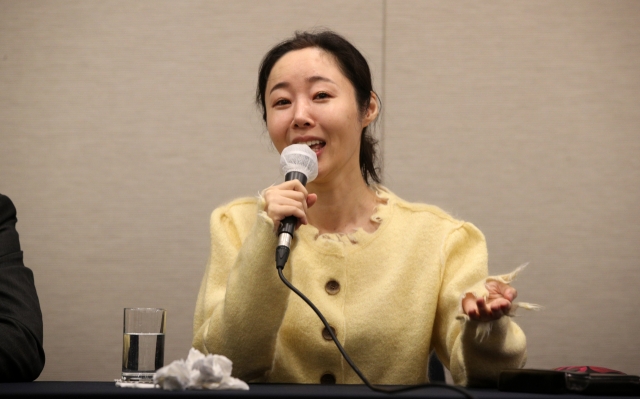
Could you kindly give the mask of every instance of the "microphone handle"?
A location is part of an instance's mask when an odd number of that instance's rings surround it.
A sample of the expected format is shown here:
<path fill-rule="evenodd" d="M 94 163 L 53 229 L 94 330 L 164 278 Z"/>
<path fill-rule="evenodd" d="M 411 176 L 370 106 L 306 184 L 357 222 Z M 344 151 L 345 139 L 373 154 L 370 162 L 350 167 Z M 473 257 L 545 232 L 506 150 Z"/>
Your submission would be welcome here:
<path fill-rule="evenodd" d="M 304 173 L 297 171 L 289 171 L 285 176 L 285 181 L 290 181 L 296 179 L 300 181 L 303 185 L 304 186 L 306 186 L 307 181 L 307 177 Z"/>
<path fill-rule="evenodd" d="M 290 249 L 290 245 L 298 220 L 295 216 L 288 216 L 281 221 L 278 230 L 278 246 L 276 249 L 276 267 L 282 269 L 287 261 Z M 290 171 L 285 176 L 285 181 L 290 181 L 296 179 L 300 181 L 305 186 L 307 181 L 307 176 L 303 173 L 296 171 Z"/>
<path fill-rule="evenodd" d="M 292 238 L 298 219 L 294 216 L 288 216 L 281 221 L 278 231 L 279 238 L 283 233 L 288 233 Z M 285 181 L 290 181 L 295 179 L 299 180 L 305 187 L 307 181 L 307 177 L 305 174 L 298 171 L 290 171 L 285 176 Z"/>

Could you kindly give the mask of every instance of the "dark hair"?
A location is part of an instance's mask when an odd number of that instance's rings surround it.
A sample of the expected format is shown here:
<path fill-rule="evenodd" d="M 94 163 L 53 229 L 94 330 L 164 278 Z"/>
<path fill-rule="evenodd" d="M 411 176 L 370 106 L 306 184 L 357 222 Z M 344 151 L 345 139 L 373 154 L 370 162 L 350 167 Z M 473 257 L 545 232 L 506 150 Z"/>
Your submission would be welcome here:
<path fill-rule="evenodd" d="M 268 78 L 273 67 L 280 58 L 290 51 L 300 50 L 311 47 L 315 47 L 325 51 L 334 57 L 341 71 L 354 87 L 358 109 L 363 115 L 369 105 L 372 91 L 373 93 L 371 74 L 367 61 L 357 49 L 343 37 L 334 32 L 327 30 L 315 32 L 295 32 L 293 37 L 282 42 L 275 46 L 265 55 L 260 66 L 256 94 L 256 103 L 263 112 L 263 119 L 266 123 L 267 118 L 265 93 Z M 368 131 L 368 126 L 363 128 L 361 138 L 359 160 L 361 172 L 365 182 L 369 185 L 369 176 L 375 183 L 380 183 L 380 169 L 376 149 L 378 142 Z"/>

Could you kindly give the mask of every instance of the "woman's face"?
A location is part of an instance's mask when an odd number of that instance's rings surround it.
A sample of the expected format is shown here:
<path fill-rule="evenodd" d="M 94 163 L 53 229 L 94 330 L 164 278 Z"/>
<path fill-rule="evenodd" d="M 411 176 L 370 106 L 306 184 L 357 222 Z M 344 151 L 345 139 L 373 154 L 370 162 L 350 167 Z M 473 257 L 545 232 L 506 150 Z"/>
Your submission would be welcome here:
<path fill-rule="evenodd" d="M 318 173 L 317 182 L 326 181 L 338 177 L 343 173 L 354 173 L 353 167 L 360 174 L 359 160 L 360 136 L 362 129 L 374 120 L 377 113 L 377 103 L 373 97 L 372 103 L 363 116 L 357 107 L 354 88 L 351 83 L 342 73 L 332 55 L 320 49 L 314 47 L 288 52 L 278 60 L 272 69 L 266 84 L 265 100 L 267 128 L 272 141 L 279 152 L 289 145 L 301 143 L 309 145 L 318 157 Z"/>

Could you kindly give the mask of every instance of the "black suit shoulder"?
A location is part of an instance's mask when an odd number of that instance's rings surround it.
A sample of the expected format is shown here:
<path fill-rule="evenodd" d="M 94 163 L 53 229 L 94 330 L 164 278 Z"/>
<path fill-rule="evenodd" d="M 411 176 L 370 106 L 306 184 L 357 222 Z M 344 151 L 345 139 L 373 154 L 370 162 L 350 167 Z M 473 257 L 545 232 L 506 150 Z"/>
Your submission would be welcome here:
<path fill-rule="evenodd" d="M 20 251 L 19 236 L 15 227 L 17 222 L 16 211 L 14 204 L 7 196 L 0 194 L 0 262 L 4 256 Z"/>
<path fill-rule="evenodd" d="M 0 382 L 33 381 L 39 376 L 44 366 L 45 358 L 43 346 L 43 333 L 42 316 L 32 271 L 24 265 L 18 233 L 16 229 L 17 217 L 16 209 L 9 197 L 0 194 Z"/>

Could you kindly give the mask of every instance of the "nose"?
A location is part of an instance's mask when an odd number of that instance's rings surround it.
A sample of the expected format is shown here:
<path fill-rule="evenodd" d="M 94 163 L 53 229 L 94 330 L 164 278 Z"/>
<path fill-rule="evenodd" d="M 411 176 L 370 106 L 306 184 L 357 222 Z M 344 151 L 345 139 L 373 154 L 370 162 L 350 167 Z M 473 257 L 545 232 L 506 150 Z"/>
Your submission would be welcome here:
<path fill-rule="evenodd" d="M 292 123 L 292 127 L 299 128 L 306 128 L 314 126 L 314 121 L 311 112 L 309 104 L 305 101 L 297 101 L 294 105 L 294 111 Z"/>

